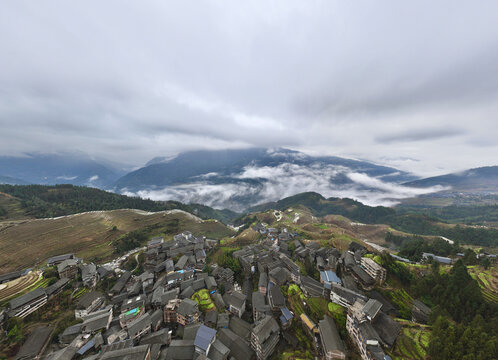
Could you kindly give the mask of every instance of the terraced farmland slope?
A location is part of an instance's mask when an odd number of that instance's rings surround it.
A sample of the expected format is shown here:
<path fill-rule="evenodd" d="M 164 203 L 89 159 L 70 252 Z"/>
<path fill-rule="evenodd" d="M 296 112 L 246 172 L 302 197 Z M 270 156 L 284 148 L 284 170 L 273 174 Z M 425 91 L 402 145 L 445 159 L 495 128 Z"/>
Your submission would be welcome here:
<path fill-rule="evenodd" d="M 138 210 L 123 209 L 119 210 L 90 212 L 49 219 L 32 219 L 0 222 L 0 274 L 27 267 L 31 267 L 42 262 L 50 256 L 67 253 L 73 253 L 88 260 L 104 260 L 113 256 L 114 247 L 112 242 L 130 231 L 148 228 L 153 228 L 151 235 L 164 235 L 171 236 L 181 231 L 188 230 L 195 234 L 200 234 L 214 238 L 220 238 L 234 233 L 220 222 L 213 220 L 202 220 L 189 213 L 178 210 L 172 210 L 152 213 Z"/>
<path fill-rule="evenodd" d="M 469 266 L 468 269 L 469 273 L 478 283 L 483 295 L 486 300 L 495 304 L 498 304 L 498 270 L 497 266 L 493 266 L 487 270 L 479 266 Z"/>

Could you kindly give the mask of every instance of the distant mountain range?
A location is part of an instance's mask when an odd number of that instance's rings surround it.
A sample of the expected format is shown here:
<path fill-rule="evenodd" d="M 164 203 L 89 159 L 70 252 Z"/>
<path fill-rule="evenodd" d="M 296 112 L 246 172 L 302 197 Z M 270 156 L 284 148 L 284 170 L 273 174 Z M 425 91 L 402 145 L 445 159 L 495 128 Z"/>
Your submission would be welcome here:
<path fill-rule="evenodd" d="M 100 188 L 104 188 L 110 185 L 127 172 L 123 170 L 93 159 L 83 154 L 27 154 L 21 157 L 5 156 L 0 156 L 0 183 L 15 184 L 68 184 L 88 186 Z"/>
<path fill-rule="evenodd" d="M 405 183 L 405 185 L 415 187 L 425 188 L 437 185 L 451 187 L 450 191 L 467 192 L 498 192 L 498 166 L 491 166 L 487 167 L 476 168 L 457 173 L 421 179 Z"/>
<path fill-rule="evenodd" d="M 253 148 L 249 149 L 210 151 L 195 151 L 182 153 L 173 158 L 166 159 L 156 158 L 147 165 L 120 178 L 113 186 L 113 190 L 122 193 L 160 200 L 172 199 L 187 203 L 200 203 L 219 208 L 227 208 L 238 211 L 260 203 L 272 201 L 306 191 L 316 191 L 328 196 L 336 196 L 357 198 L 370 204 L 392 204 L 394 199 L 414 195 L 395 184 L 417 179 L 413 175 L 396 169 L 367 162 L 330 156 L 310 156 L 299 152 L 286 149 L 275 149 Z"/>
<path fill-rule="evenodd" d="M 144 167 L 128 172 L 107 162 L 94 160 L 84 155 L 59 154 L 55 155 L 33 154 L 22 157 L 0 157 L 0 183 L 17 184 L 57 184 L 66 183 L 100 188 L 123 194 L 156 200 L 172 200 L 188 203 L 204 204 L 219 209 L 225 208 L 240 212 L 250 207 L 274 201 L 303 192 L 318 192 L 326 197 L 351 198 L 373 206 L 379 205 L 392 206 L 404 199 L 415 198 L 423 195 L 423 199 L 442 194 L 461 192 L 475 192 L 498 193 L 498 167 L 488 167 L 469 170 L 464 172 L 422 179 L 394 168 L 378 165 L 370 162 L 331 156 L 311 156 L 300 152 L 284 149 L 251 148 L 247 149 L 208 151 L 193 151 L 181 153 L 174 157 L 157 157 L 149 161 Z"/>

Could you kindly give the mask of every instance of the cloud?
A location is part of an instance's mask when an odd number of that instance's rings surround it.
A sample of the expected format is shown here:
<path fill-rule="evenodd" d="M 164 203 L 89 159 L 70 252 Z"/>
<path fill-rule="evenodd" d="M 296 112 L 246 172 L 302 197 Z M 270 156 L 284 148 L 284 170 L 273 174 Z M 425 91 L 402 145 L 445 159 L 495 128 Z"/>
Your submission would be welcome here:
<path fill-rule="evenodd" d="M 398 142 L 409 142 L 424 141 L 431 140 L 440 139 L 462 135 L 466 133 L 464 130 L 455 128 L 426 128 L 422 129 L 412 129 L 407 131 L 405 130 L 399 133 L 390 134 L 386 134 L 378 136 L 375 140 L 378 142 L 388 144 Z"/>
<path fill-rule="evenodd" d="M 311 153 L 361 158 L 400 165 L 402 169 L 428 175 L 495 163 L 498 101 L 498 4 L 490 0 L 468 3 L 418 1 L 414 2 L 387 1 L 383 3 L 331 1 L 260 1 L 223 3 L 210 1 L 196 3 L 152 1 L 146 3 L 112 0 L 104 2 L 93 0 L 72 3 L 50 0 L 35 3 L 20 0 L 0 3 L 0 47 L 7 56 L 0 57 L 0 155 L 15 155 L 33 151 L 55 152 L 70 148 L 87 152 L 92 156 L 138 166 L 157 156 L 172 156 L 184 150 L 253 147 L 289 147 Z M 390 162 L 391 154 L 419 159 L 418 163 Z"/>
<path fill-rule="evenodd" d="M 300 193 L 310 191 L 317 192 L 326 197 L 346 197 L 358 200 L 368 205 L 375 206 L 379 205 L 390 206 L 397 204 L 401 199 L 444 190 L 444 188 L 439 186 L 424 189 L 407 187 L 382 181 L 380 178 L 375 178 L 362 173 L 352 172 L 346 167 L 338 166 L 325 166 L 317 164 L 310 166 L 303 166 L 289 163 L 285 163 L 275 167 L 267 166 L 260 167 L 248 166 L 239 174 L 232 174 L 229 181 L 214 184 L 207 181 L 196 181 L 192 183 L 134 192 L 125 192 L 123 194 L 156 200 L 175 200 L 187 203 L 201 203 L 217 208 L 229 208 L 236 211 L 241 211 L 245 209 L 244 204 L 251 206 L 280 199 Z"/>

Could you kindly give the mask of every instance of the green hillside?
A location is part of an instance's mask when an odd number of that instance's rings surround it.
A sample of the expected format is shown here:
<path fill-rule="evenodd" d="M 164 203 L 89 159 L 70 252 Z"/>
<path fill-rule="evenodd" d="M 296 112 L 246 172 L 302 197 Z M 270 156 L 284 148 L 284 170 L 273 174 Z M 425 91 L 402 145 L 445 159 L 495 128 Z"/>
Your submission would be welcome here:
<path fill-rule="evenodd" d="M 174 201 L 168 201 L 160 202 L 117 194 L 93 188 L 69 185 L 65 184 L 52 186 L 36 185 L 0 185 L 0 219 L 27 217 L 38 218 L 56 217 L 90 211 L 114 210 L 119 209 L 137 209 L 152 212 L 175 209 L 180 209 L 194 214 L 202 219 L 216 219 L 223 222 L 228 222 L 238 214 L 229 210 L 218 210 L 202 205 L 195 204 L 189 205 Z M 1 204 L 9 202 L 9 206 Z M 17 200 L 17 205 L 15 205 L 13 200 Z M 7 201 L 5 194 L 9 195 Z M 4 197 L 2 201 L 2 192 Z"/>

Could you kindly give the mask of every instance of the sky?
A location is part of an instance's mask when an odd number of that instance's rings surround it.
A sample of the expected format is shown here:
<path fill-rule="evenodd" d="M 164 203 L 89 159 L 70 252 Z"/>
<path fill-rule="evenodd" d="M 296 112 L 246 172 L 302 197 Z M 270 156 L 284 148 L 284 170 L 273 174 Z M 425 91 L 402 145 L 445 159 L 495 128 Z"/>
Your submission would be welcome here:
<path fill-rule="evenodd" d="M 292 1 L 50 1 L 38 2 L 18 0 L 0 2 L 0 155 L 19 155 L 29 152 L 81 151 L 94 157 L 139 166 L 156 156 L 170 156 L 185 150 L 254 147 L 285 147 L 316 155 L 334 155 L 367 160 L 427 176 L 498 163 L 498 3 L 494 1 Z"/>

